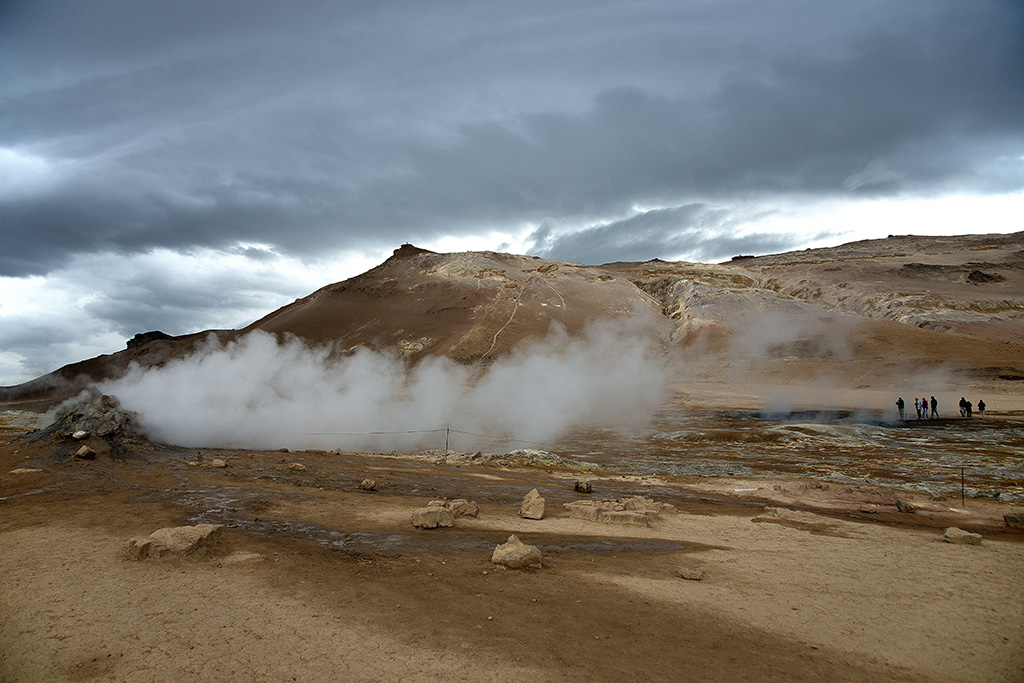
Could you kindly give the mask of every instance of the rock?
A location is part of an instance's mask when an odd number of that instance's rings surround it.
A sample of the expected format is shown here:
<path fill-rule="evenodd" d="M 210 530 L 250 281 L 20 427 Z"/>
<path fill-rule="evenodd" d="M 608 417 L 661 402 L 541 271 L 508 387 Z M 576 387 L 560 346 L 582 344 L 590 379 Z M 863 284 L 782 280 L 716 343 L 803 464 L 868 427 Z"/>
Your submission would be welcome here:
<path fill-rule="evenodd" d="M 375 490 L 376 484 L 375 480 L 367 478 L 360 482 L 358 489 L 366 491 L 371 491 Z"/>
<path fill-rule="evenodd" d="M 225 460 L 221 459 L 213 459 L 210 464 L 210 467 L 217 468 L 225 468 L 228 466 Z"/>
<path fill-rule="evenodd" d="M 1009 513 L 1003 516 L 1005 524 L 1011 528 L 1024 529 L 1024 513 Z"/>
<path fill-rule="evenodd" d="M 511 535 L 505 544 L 498 544 L 492 554 L 491 562 L 512 569 L 519 569 L 534 566 L 540 567 L 542 563 L 542 552 L 535 546 L 522 543 L 516 535 Z"/>
<path fill-rule="evenodd" d="M 545 499 L 541 497 L 537 489 L 532 489 L 523 499 L 518 516 L 528 519 L 534 519 L 538 520 L 543 518 L 545 509 Z"/>
<path fill-rule="evenodd" d="M 19 467 L 9 471 L 10 474 L 21 474 L 38 473 L 44 471 L 37 468 Z"/>
<path fill-rule="evenodd" d="M 590 480 L 577 480 L 574 485 L 574 489 L 576 492 L 585 493 L 589 494 L 592 493 L 592 484 Z"/>
<path fill-rule="evenodd" d="M 687 580 L 698 581 L 702 580 L 705 576 L 701 570 L 692 568 L 680 568 L 678 573 L 680 577 Z"/>
<path fill-rule="evenodd" d="M 872 514 L 876 514 L 879 512 L 879 508 L 877 504 L 871 503 L 865 503 L 860 505 L 859 511 L 862 513 Z"/>
<path fill-rule="evenodd" d="M 75 457 L 80 459 L 93 460 L 97 455 L 96 451 L 91 448 L 87 445 L 83 445 L 82 447 L 78 449 L 75 453 Z"/>
<path fill-rule="evenodd" d="M 308 467 L 304 464 L 297 462 L 293 462 L 287 466 L 289 470 L 296 471 L 307 471 Z"/>
<path fill-rule="evenodd" d="M 193 553 L 199 549 L 212 543 L 220 538 L 222 526 L 213 524 L 197 524 L 199 525 L 162 528 L 152 533 L 150 537 L 164 545 L 171 553 L 185 555 Z"/>
<path fill-rule="evenodd" d="M 463 499 L 457 499 L 449 502 L 448 507 L 452 512 L 455 517 L 477 517 L 479 514 L 479 506 L 477 503 Z"/>
<path fill-rule="evenodd" d="M 983 537 L 979 534 L 970 532 L 954 527 L 945 528 L 943 535 L 943 540 L 949 543 L 959 544 L 980 545 Z"/>
<path fill-rule="evenodd" d="M 71 435 L 73 439 L 78 440 L 83 440 L 89 437 L 89 432 L 84 430 L 76 430 Z"/>
<path fill-rule="evenodd" d="M 430 506 L 414 510 L 411 515 L 411 519 L 412 525 L 418 528 L 429 529 L 441 527 L 452 527 L 454 524 L 454 514 L 448 508 L 441 506 Z"/>
<path fill-rule="evenodd" d="M 906 501 L 901 500 L 897 500 L 896 505 L 898 511 L 902 513 L 913 514 L 917 513 L 917 507 L 913 504 Z"/>
<path fill-rule="evenodd" d="M 200 525 L 162 528 L 145 537 L 137 537 L 130 539 L 128 549 L 129 558 L 138 561 L 150 557 L 159 558 L 169 554 L 184 556 L 194 554 L 203 550 L 221 537 L 221 525 L 205 524 Z"/>

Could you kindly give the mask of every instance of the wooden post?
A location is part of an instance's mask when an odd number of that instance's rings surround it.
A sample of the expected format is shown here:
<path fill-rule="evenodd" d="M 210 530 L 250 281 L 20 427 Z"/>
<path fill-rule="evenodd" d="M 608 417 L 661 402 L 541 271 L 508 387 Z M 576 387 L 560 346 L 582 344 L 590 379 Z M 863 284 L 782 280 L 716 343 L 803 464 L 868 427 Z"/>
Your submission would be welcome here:
<path fill-rule="evenodd" d="M 965 507 L 965 484 L 964 471 L 964 467 L 961 467 L 961 504 L 962 508 Z"/>
<path fill-rule="evenodd" d="M 446 427 L 446 443 L 445 448 L 446 456 L 449 452 L 449 443 L 450 427 Z"/>

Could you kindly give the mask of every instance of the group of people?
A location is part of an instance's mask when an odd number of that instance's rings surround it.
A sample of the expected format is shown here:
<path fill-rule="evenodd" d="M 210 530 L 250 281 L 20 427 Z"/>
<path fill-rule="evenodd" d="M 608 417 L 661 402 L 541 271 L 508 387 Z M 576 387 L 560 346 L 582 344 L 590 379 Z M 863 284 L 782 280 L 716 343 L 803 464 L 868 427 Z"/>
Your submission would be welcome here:
<path fill-rule="evenodd" d="M 968 401 L 962 396 L 959 402 L 960 413 L 962 417 L 972 417 L 973 413 L 973 406 L 972 402 Z M 980 417 L 984 418 L 986 407 L 984 400 L 979 400 L 977 406 Z"/>
<path fill-rule="evenodd" d="M 934 419 L 938 418 L 938 403 L 935 397 L 931 396 L 930 398 L 919 397 L 914 397 L 914 405 L 918 419 Z M 962 397 L 959 402 L 960 413 L 962 417 L 970 418 L 973 414 L 973 404 Z M 896 402 L 898 413 L 899 420 L 905 420 L 905 403 L 902 397 L 899 397 Z M 980 416 L 984 419 L 986 406 L 984 400 L 979 400 L 977 405 Z"/>

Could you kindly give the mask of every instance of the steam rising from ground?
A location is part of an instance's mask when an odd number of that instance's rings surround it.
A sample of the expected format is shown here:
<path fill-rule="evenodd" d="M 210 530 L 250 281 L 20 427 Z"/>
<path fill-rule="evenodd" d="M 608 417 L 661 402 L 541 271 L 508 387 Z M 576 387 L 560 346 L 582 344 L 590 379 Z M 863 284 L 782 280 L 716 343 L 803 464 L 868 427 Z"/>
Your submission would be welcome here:
<path fill-rule="evenodd" d="M 556 324 L 543 341 L 521 348 L 482 371 L 441 357 L 426 359 L 414 366 L 396 355 L 363 348 L 341 358 L 326 348 L 312 348 L 293 337 L 280 345 L 272 335 L 256 332 L 224 345 L 211 336 L 203 350 L 159 368 L 133 368 L 124 377 L 100 386 L 105 393 L 116 395 L 125 407 L 139 413 L 141 430 L 154 439 L 185 446 L 272 448 L 314 448 L 378 451 L 444 447 L 446 427 L 453 429 L 452 450 L 506 447 L 544 447 L 579 426 L 621 426 L 646 420 L 665 398 L 667 376 L 653 327 L 629 318 L 597 321 L 572 338 Z"/>

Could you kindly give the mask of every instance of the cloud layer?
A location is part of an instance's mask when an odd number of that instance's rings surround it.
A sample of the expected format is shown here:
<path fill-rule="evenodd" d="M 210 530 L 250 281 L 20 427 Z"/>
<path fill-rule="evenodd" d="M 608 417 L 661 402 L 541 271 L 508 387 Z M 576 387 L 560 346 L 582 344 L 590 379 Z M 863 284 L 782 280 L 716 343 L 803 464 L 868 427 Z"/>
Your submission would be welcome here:
<path fill-rule="evenodd" d="M 232 258 L 254 244 L 294 266 L 268 287 L 267 312 L 294 272 L 312 264 L 364 262 L 367 254 L 385 255 L 401 242 L 498 247 L 587 263 L 660 257 L 714 260 L 850 238 L 850 228 L 825 221 L 808 231 L 780 220 L 813 205 L 956 195 L 1024 197 L 1024 6 L 1012 0 L 821 1 L 767 4 L 753 0 L 621 3 L 596 1 L 577 8 L 542 2 L 322 2 L 101 0 L 68 5 L 14 0 L 5 4 L 0 39 L 0 278 L 70 278 L 75 262 L 160 255 Z M 203 327 L 207 301 L 194 302 L 158 270 L 149 282 L 152 317 L 114 301 L 90 321 L 117 318 L 104 335 L 143 324 L 181 334 Z M 990 209 L 961 232 L 1024 229 Z M 46 341 L 16 347 L 0 333 L 0 351 L 36 357 Z M 0 299 L 0 322 L 26 304 L 6 291 Z M 250 309 L 227 299 L 222 327 Z"/>

